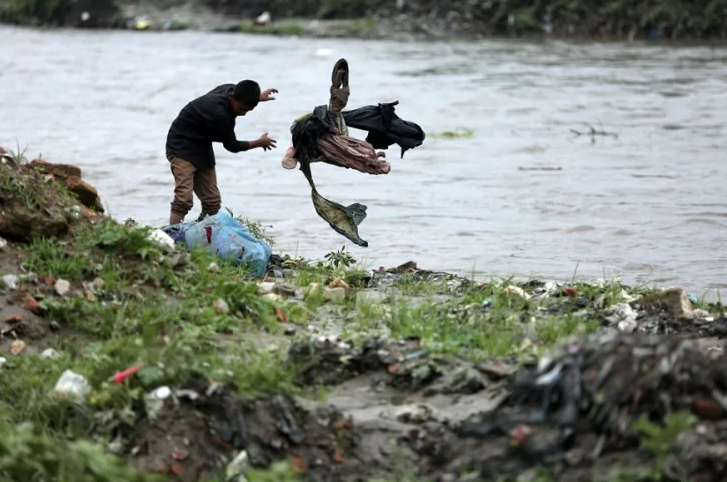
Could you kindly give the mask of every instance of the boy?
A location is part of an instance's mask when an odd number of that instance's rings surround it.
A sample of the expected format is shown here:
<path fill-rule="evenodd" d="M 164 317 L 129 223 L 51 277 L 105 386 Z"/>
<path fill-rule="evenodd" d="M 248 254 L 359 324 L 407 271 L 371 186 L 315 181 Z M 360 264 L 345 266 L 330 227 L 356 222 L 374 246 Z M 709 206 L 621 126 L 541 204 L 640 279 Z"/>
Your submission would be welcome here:
<path fill-rule="evenodd" d="M 276 147 L 276 141 L 264 133 L 259 139 L 252 141 L 238 141 L 234 132 L 236 117 L 243 116 L 254 109 L 258 103 L 275 99 L 270 95 L 279 91 L 273 88 L 261 92 L 258 82 L 250 80 L 244 80 L 236 84 L 222 84 L 206 94 L 188 103 L 181 111 L 170 127 L 166 144 L 166 154 L 175 180 L 174 199 L 171 204 L 170 225 L 180 224 L 193 206 L 193 193 L 197 195 L 202 205 L 201 219 L 206 215 L 215 215 L 221 207 L 221 196 L 217 186 L 215 159 L 212 142 L 222 143 L 225 149 L 234 153 L 262 147 L 265 151 Z"/>

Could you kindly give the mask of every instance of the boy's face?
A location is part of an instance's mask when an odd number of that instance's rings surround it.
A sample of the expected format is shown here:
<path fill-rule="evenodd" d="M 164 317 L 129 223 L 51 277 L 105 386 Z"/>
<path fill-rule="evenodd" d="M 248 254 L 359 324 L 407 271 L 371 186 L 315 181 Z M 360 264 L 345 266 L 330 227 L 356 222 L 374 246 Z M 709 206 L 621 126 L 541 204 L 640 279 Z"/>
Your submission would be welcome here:
<path fill-rule="evenodd" d="M 254 109 L 254 107 L 250 107 L 245 104 L 240 102 L 235 99 L 233 94 L 231 92 L 229 95 L 230 103 L 234 113 L 238 116 L 243 116 L 250 111 Z"/>

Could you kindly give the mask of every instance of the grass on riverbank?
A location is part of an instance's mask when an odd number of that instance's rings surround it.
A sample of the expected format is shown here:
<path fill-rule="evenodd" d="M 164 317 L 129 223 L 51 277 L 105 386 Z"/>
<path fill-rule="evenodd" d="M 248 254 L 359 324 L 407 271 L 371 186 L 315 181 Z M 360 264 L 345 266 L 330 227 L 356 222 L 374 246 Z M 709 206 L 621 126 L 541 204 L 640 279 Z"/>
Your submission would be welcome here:
<path fill-rule="evenodd" d="M 77 219 L 70 232 L 54 237 L 34 236 L 30 243 L 3 243 L 0 252 L 0 316 L 2 362 L 0 368 L 0 457 L 4 457 L 0 475 L 6 480 L 106 481 L 110 482 L 163 480 L 146 466 L 143 473 L 130 470 L 141 463 L 134 454 L 136 429 L 151 417 L 149 393 L 162 385 L 177 389 L 196 379 L 208 380 L 211 388 L 233 382 L 236 391 L 248 398 L 284 394 L 316 399 L 326 396 L 320 387 L 296 382 L 298 366 L 285 364 L 289 341 L 340 330 L 354 341 L 376 334 L 394 338 L 418 338 L 429 353 L 454 355 L 473 362 L 505 358 L 513 368 L 568 337 L 593 332 L 602 326 L 604 313 L 612 306 L 652 290 L 628 289 L 615 282 L 596 286 L 578 283 L 545 288 L 535 281 L 495 280 L 481 283 L 448 275 L 422 280 L 418 273 L 391 276 L 389 285 L 378 279 L 388 275 L 366 271 L 344 250 L 331 253 L 318 263 L 284 257 L 277 267 L 286 277 L 268 282 L 251 278 L 245 269 L 223 262 L 204 251 L 168 252 L 149 238 L 150 228 L 121 224 L 101 216 Z M 74 196 L 57 183 L 45 182 L 44 190 L 30 189 L 23 177 L 11 177 L 32 168 L 22 165 L 12 169 L 3 165 L 0 172 L 8 182 L 2 196 L 20 196 L 28 206 L 46 205 L 52 199 L 64 210 L 73 208 Z M 53 386 L 67 369 L 84 376 L 91 390 L 79 399 L 53 394 Z M 282 466 L 268 464 L 267 470 L 245 472 L 249 481 L 297 479 L 286 457 Z M 112 377 L 131 366 L 144 366 L 127 380 L 115 384 Z M 164 479 L 174 477 L 175 459 L 164 460 Z"/>

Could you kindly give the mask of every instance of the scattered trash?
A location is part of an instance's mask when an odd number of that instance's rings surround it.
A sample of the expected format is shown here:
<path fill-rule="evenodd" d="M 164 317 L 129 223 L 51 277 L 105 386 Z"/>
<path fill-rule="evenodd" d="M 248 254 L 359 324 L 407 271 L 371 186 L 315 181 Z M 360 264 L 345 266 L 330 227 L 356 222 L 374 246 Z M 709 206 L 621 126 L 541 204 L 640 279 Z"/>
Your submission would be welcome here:
<path fill-rule="evenodd" d="M 91 386 L 85 377 L 70 370 L 65 370 L 57 382 L 53 390 L 60 395 L 66 397 L 70 396 L 75 398 L 77 401 L 81 401 L 89 395 L 91 391 Z"/>
<path fill-rule="evenodd" d="M 13 291 L 18 289 L 19 285 L 19 276 L 12 274 L 7 274 L 0 277 L 0 284 L 6 289 Z"/>
<path fill-rule="evenodd" d="M 131 376 L 135 374 L 141 370 L 145 366 L 142 364 L 134 366 L 120 372 L 117 372 L 112 378 L 115 384 L 119 384 Z"/>
<path fill-rule="evenodd" d="M 175 248 L 175 243 L 173 239 L 165 232 L 159 229 L 151 231 L 148 237 L 148 239 L 156 244 L 166 252 L 170 253 L 174 252 Z"/>
<path fill-rule="evenodd" d="M 252 274 L 257 276 L 264 273 L 271 255 L 271 249 L 268 244 L 254 237 L 246 227 L 223 210 L 212 216 L 207 216 L 202 220 L 165 227 L 162 231 L 173 238 L 180 239 L 182 236 L 187 250 L 191 250 L 196 247 L 204 247 L 211 253 L 232 263 L 248 265 L 252 270 Z"/>
<path fill-rule="evenodd" d="M 170 397 L 171 397 L 172 393 L 171 389 L 167 386 L 161 386 L 151 392 L 151 397 L 152 397 L 158 400 L 164 400 Z"/>
<path fill-rule="evenodd" d="M 638 314 L 627 302 L 613 306 L 610 310 L 610 314 L 606 316 L 606 320 L 612 325 L 616 325 L 619 330 L 623 332 L 630 333 L 636 329 L 637 325 L 637 318 Z"/>
<path fill-rule="evenodd" d="M 62 297 L 68 294 L 70 290 L 71 286 L 69 281 L 62 279 L 58 279 L 55 283 L 54 287 L 55 291 L 58 295 Z"/>

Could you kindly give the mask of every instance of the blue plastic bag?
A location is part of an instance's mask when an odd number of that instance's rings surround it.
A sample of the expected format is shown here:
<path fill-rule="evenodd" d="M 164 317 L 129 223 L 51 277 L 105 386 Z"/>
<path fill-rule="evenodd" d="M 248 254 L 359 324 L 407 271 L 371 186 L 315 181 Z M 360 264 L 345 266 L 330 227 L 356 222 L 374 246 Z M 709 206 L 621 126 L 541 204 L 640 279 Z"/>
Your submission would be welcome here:
<path fill-rule="evenodd" d="M 183 242 L 187 250 L 191 250 L 196 247 L 204 247 L 211 253 L 222 259 L 238 265 L 246 265 L 253 270 L 253 275 L 258 276 L 264 274 L 271 255 L 271 249 L 268 244 L 254 237 L 244 225 L 225 212 L 218 212 L 215 216 L 206 216 L 203 220 L 168 226 L 162 229 L 177 242 Z"/>

